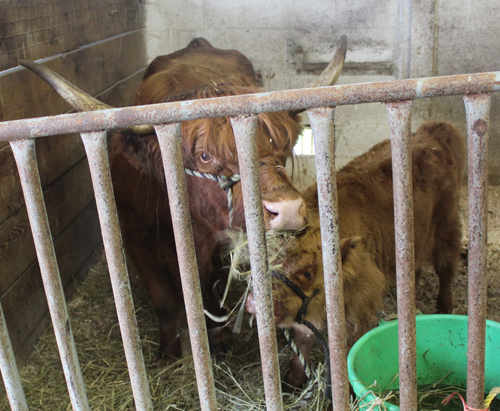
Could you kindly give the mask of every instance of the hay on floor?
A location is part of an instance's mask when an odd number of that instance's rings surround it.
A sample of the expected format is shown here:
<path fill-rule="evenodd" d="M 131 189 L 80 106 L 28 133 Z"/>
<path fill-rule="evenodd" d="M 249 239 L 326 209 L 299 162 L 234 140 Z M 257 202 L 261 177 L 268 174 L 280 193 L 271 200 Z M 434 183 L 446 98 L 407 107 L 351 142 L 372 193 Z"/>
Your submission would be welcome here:
<path fill-rule="evenodd" d="M 94 410 L 135 410 L 106 262 L 103 258 L 90 272 L 87 278 L 78 288 L 73 299 L 68 305 L 76 345 L 90 406 Z M 155 363 L 158 345 L 158 327 L 155 313 L 143 287 L 132 277 L 134 297 L 144 356 L 155 410 L 199 410 L 200 408 L 192 358 L 189 353 L 187 330 L 182 331 L 183 346 L 187 346 L 186 355 L 176 363 L 167 367 L 158 367 Z M 232 351 L 214 359 L 214 374 L 219 410 L 265 410 L 265 400 L 256 330 L 245 323 L 241 334 L 235 334 Z M 44 334 L 27 364 L 21 371 L 23 384 L 30 410 L 72 410 L 52 327 Z M 324 398 L 324 383 L 321 375 L 317 375 L 308 404 L 303 407 L 297 405 L 303 393 L 298 390 L 294 395 L 284 394 L 284 401 L 287 409 L 319 410 L 325 409 L 328 402 Z M 280 363 L 287 364 L 292 351 L 281 341 Z M 10 410 L 7 398 L 2 399 L 0 410 Z"/>

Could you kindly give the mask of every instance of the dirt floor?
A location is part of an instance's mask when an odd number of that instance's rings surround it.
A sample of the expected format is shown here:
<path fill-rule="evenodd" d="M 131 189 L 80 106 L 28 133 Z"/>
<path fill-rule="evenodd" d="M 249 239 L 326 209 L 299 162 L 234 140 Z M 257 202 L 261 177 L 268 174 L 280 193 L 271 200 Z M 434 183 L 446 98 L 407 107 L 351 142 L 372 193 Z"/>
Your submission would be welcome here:
<path fill-rule="evenodd" d="M 134 410 L 128 375 L 105 259 L 92 269 L 86 281 L 81 285 L 69 307 L 71 321 L 91 409 L 100 410 Z M 155 365 L 158 336 L 157 323 L 149 299 L 131 271 L 134 297 L 144 354 L 155 410 L 200 410 L 192 359 L 189 355 L 188 335 L 186 330 L 181 334 L 185 349 L 185 358 L 167 369 Z M 265 410 L 265 399 L 260 369 L 260 361 L 255 324 L 251 328 L 245 319 L 245 327 L 241 334 L 235 336 L 233 345 L 229 352 L 214 358 L 214 372 L 219 410 Z M 41 340 L 28 364 L 21 372 L 30 410 L 67 410 L 71 409 L 52 330 L 48 330 Z M 500 322 L 500 187 L 490 187 L 488 214 L 488 297 L 487 318 Z M 461 204 L 464 225 L 464 251 L 459 274 L 454 286 L 455 314 L 467 314 L 467 205 L 465 194 Z M 318 382 L 313 389 L 311 399 L 301 402 L 301 392 L 283 396 L 286 409 L 325 410 L 324 383 Z M 423 275 L 418 290 L 418 309 L 424 313 L 434 313 L 438 286 L 436 277 L 430 270 Z M 283 375 L 292 352 L 281 334 L 278 338 L 281 369 Z M 383 315 L 395 314 L 396 310 L 394 290 L 389 290 Z M 321 367 L 323 357 L 319 348 L 315 355 L 315 366 Z M 0 410 L 10 409 L 5 398 L 0 404 Z"/>

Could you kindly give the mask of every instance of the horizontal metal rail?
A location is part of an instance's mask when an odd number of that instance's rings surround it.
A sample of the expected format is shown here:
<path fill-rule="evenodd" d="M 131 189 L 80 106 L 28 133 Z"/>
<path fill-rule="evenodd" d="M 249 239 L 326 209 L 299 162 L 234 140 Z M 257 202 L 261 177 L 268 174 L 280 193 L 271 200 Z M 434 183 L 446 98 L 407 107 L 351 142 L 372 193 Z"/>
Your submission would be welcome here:
<path fill-rule="evenodd" d="M 107 130 L 135 125 L 150 124 L 156 125 L 209 117 L 235 116 L 267 112 L 304 109 L 375 102 L 387 102 L 454 95 L 485 94 L 500 91 L 500 72 L 483 73 L 404 80 L 389 82 L 379 82 L 263 93 L 168 103 L 112 109 L 107 110 L 10 121 L 0 123 L 0 141 L 38 137 L 71 133 Z"/>

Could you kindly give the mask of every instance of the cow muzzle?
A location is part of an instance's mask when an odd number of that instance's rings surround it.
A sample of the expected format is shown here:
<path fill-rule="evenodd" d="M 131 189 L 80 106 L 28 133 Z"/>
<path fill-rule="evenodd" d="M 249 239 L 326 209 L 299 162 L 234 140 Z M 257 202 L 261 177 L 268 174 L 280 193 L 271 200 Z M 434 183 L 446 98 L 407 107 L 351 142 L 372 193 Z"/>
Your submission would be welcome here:
<path fill-rule="evenodd" d="M 293 319 L 287 314 L 282 303 L 274 299 L 273 298 L 274 317 L 276 326 L 280 326 L 285 318 L 285 317 L 289 317 L 293 324 Z M 257 313 L 256 303 L 253 294 L 249 293 L 247 297 L 246 304 L 246 308 L 248 313 L 253 314 Z"/>
<path fill-rule="evenodd" d="M 263 201 L 265 225 L 267 230 L 291 230 L 298 231 L 305 227 L 307 220 L 307 210 L 305 202 L 301 197 L 296 199 L 276 202 Z"/>

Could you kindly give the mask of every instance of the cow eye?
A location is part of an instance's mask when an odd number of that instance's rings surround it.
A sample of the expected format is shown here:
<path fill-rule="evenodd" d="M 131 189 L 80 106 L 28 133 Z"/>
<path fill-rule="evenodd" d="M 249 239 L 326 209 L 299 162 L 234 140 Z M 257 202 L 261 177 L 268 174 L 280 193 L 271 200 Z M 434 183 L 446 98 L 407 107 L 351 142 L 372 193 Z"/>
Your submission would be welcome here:
<path fill-rule="evenodd" d="M 208 153 L 205 152 L 201 154 L 200 158 L 202 162 L 206 164 L 207 163 L 211 162 L 213 159 L 212 155 Z"/>
<path fill-rule="evenodd" d="M 311 277 L 311 273 L 307 271 L 302 274 L 305 278 L 310 279 Z"/>

